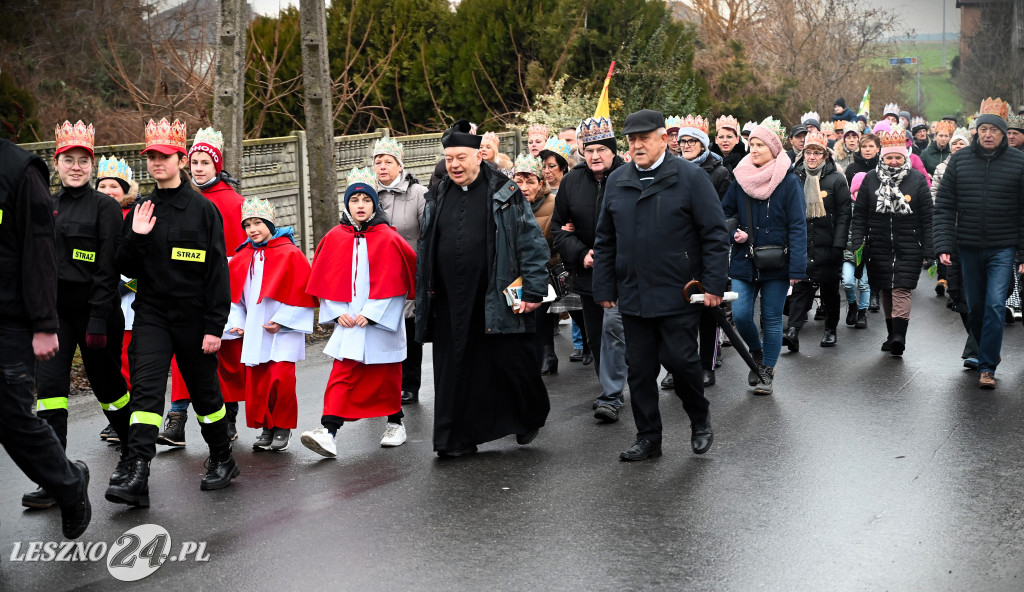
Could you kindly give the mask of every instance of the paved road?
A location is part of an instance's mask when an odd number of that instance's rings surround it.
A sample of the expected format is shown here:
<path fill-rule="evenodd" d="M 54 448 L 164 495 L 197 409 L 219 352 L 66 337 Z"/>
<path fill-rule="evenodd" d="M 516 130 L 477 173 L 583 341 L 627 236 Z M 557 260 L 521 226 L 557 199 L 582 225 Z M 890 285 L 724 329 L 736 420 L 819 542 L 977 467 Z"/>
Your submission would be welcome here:
<path fill-rule="evenodd" d="M 597 384 L 591 367 L 567 363 L 568 331 L 556 338 L 562 360 L 561 373 L 547 380 L 553 409 L 535 444 L 518 448 L 511 437 L 482 447 L 477 456 L 439 462 L 431 451 L 432 391 L 425 386 L 421 405 L 407 409 L 410 441 L 396 450 L 377 447 L 384 420 L 361 421 L 342 428 L 338 460 L 322 460 L 298 444 L 280 454 L 250 452 L 257 431 L 245 429 L 235 451 L 243 473 L 227 491 L 201 492 L 198 485 L 206 455 L 196 423 L 190 422 L 187 450 L 162 450 L 153 464 L 152 509 L 132 511 L 101 498 L 117 453 L 96 438 L 104 422 L 93 402 L 75 405 L 69 436 L 72 457 L 85 459 L 93 471 L 94 522 L 81 541 L 111 545 L 128 529 L 148 522 L 168 529 L 175 554 L 183 541 L 206 541 L 207 562 L 166 562 L 150 576 L 132 585 L 116 581 L 101 562 L 30 563 L 9 561 L 17 543 L 23 553 L 31 541 L 60 541 L 57 511 L 22 511 L 18 499 L 32 484 L 0 454 L 0 590 L 138 589 L 143 590 L 456 590 L 1024 590 L 1024 406 L 1021 395 L 1023 327 L 1008 328 L 996 392 L 978 391 L 975 375 L 961 369 L 962 327 L 924 281 L 916 294 L 907 355 L 899 360 L 877 351 L 885 331 L 879 314 L 872 314 L 866 332 L 840 326 L 838 348 L 818 348 L 820 322 L 807 325 L 803 350 L 780 361 L 775 397 L 754 397 L 746 387 L 742 362 L 728 348 L 717 386 L 709 390 L 717 440 L 709 453 L 699 458 L 689 452 L 689 429 L 677 400 L 665 393 L 665 456 L 629 465 L 616 457 L 634 438 L 630 413 L 614 426 L 596 425 L 589 411 Z M 311 359 L 300 366 L 300 430 L 316 426 L 330 361 L 311 349 Z"/>

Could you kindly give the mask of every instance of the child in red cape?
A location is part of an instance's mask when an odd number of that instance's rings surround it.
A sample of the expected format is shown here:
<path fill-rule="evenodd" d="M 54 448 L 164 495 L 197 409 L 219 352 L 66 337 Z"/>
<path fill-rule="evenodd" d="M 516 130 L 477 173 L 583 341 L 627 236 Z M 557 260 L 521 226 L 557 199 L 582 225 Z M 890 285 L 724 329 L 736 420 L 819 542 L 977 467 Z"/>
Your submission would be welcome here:
<path fill-rule="evenodd" d="M 349 173 L 341 224 L 330 231 L 319 244 L 315 253 L 307 293 L 320 299 L 320 320 L 338 323 L 323 352 L 335 359 L 325 394 L 322 427 L 302 433 L 301 441 L 308 448 L 328 458 L 337 457 L 336 434 L 344 422 L 364 418 L 387 416 L 386 429 L 381 441 L 383 447 L 399 446 L 407 440 L 401 405 L 401 362 L 406 358 L 407 348 L 403 312 L 405 301 L 414 295 L 415 255 L 408 243 L 389 225 L 379 205 L 374 171 L 367 169 L 356 169 Z"/>
<path fill-rule="evenodd" d="M 275 227 L 274 206 L 267 200 L 249 199 L 241 207 L 241 225 L 249 236 L 229 262 L 232 292 L 231 309 L 224 338 L 240 341 L 240 360 L 245 369 L 246 424 L 252 428 L 262 428 L 253 450 L 283 451 L 287 449 L 291 433 L 297 422 L 297 405 L 295 363 L 305 357 L 305 335 L 313 331 L 315 299 L 304 292 L 310 273 L 309 261 L 294 243 L 292 227 Z"/>

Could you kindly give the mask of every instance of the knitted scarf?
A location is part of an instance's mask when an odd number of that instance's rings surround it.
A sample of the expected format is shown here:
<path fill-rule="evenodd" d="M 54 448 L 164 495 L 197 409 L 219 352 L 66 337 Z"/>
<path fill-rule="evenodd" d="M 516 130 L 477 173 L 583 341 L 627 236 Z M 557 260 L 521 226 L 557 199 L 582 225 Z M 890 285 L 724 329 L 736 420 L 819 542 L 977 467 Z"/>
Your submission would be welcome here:
<path fill-rule="evenodd" d="M 879 162 L 875 170 L 880 180 L 880 186 L 877 193 L 876 213 L 905 215 L 914 213 L 909 202 L 905 198 L 900 189 L 900 184 L 910 171 L 911 167 L 909 159 L 905 159 L 902 166 L 894 168 Z"/>
<path fill-rule="evenodd" d="M 752 162 L 750 153 L 746 155 L 740 162 L 733 171 L 736 180 L 747 195 L 754 199 L 765 200 L 769 198 L 774 191 L 783 180 L 790 169 L 792 162 L 787 154 L 781 151 L 774 160 L 759 167 L 755 166 Z"/>
<path fill-rule="evenodd" d="M 807 165 L 805 161 L 800 162 L 805 173 L 804 187 L 806 208 L 806 218 L 810 219 L 822 217 L 826 215 L 826 211 L 824 206 L 820 188 L 820 177 L 826 161 L 823 160 L 816 168 L 812 168 Z"/>

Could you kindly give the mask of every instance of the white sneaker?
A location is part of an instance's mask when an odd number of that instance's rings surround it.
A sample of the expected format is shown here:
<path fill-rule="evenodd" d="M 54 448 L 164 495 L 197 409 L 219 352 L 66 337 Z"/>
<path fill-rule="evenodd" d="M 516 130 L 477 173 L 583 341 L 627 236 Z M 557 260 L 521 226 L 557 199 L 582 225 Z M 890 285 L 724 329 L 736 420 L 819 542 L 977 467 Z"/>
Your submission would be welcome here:
<path fill-rule="evenodd" d="M 326 428 L 321 426 L 312 431 L 307 431 L 302 433 L 300 440 L 302 444 L 311 450 L 325 457 L 334 458 L 337 456 L 335 437 L 330 434 Z"/>
<path fill-rule="evenodd" d="M 405 442 L 407 438 L 406 428 L 405 428 L 404 424 L 389 423 L 387 423 L 385 432 L 381 440 L 380 445 L 383 447 L 394 447 L 399 446 Z"/>

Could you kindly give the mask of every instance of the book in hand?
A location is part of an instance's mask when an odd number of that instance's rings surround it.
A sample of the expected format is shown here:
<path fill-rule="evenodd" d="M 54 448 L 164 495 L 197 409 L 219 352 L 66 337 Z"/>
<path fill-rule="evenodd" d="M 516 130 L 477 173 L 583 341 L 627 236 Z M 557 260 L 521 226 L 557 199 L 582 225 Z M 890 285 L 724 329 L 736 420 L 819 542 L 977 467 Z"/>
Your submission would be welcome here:
<path fill-rule="evenodd" d="M 508 285 L 503 292 L 507 303 L 513 310 L 515 314 L 519 313 L 522 301 L 523 281 L 521 276 Z M 554 288 L 548 283 L 548 293 L 541 303 L 553 302 L 558 298 Z"/>

